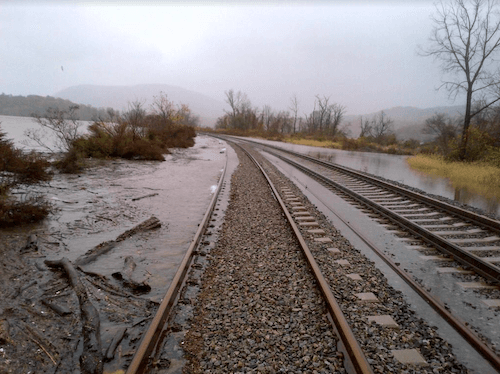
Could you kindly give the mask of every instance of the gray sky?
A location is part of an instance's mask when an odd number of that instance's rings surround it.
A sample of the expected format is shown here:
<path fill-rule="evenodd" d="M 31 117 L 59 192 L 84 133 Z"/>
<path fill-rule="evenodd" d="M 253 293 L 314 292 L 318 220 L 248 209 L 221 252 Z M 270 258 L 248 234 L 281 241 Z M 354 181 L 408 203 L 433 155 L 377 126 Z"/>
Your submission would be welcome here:
<path fill-rule="evenodd" d="M 246 93 L 254 106 L 268 105 L 277 110 L 287 109 L 292 95 L 297 94 L 301 113 L 311 112 L 315 95 L 330 96 L 330 101 L 345 105 L 349 114 L 363 114 L 397 106 L 429 107 L 461 104 L 462 100 L 450 101 L 445 90 L 435 91 L 441 80 L 440 65 L 431 58 L 417 56 L 417 45 L 427 46 L 432 26 L 430 17 L 434 12 L 434 3 L 424 1 L 279 2 L 265 3 L 193 2 L 151 2 L 143 5 L 133 2 L 77 2 L 72 5 L 61 5 L 57 2 L 19 2 L 0 0 L 0 92 L 17 95 L 52 95 L 59 90 L 78 84 L 119 85 L 158 83 L 174 85 L 200 92 L 223 102 L 225 91 L 232 89 Z"/>

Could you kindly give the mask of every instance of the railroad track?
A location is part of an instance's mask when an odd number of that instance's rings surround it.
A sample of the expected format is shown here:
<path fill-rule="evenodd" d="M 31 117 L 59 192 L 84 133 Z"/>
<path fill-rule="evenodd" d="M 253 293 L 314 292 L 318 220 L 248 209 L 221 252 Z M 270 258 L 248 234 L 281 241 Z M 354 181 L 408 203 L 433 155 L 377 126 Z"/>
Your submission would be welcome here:
<path fill-rule="evenodd" d="M 408 241 L 413 242 L 415 238 L 453 258 L 482 276 L 495 285 L 500 285 L 500 222 L 490 218 L 446 203 L 372 177 L 348 168 L 298 153 L 274 147 L 265 146 L 274 150 L 268 152 L 299 169 L 325 185 L 338 191 L 380 215 L 412 236 Z M 308 163 L 299 163 L 283 155 L 283 152 Z M 311 168 L 314 164 L 316 171 Z"/>
<path fill-rule="evenodd" d="M 173 320 L 173 309 L 179 297 L 180 290 L 185 283 L 190 269 L 193 263 L 193 257 L 209 221 L 217 198 L 218 191 L 215 195 L 197 233 L 178 270 L 171 285 L 145 335 L 127 370 L 127 374 L 144 373 L 150 371 L 158 360 L 156 356 L 161 349 L 159 345 L 165 340 L 165 332 L 169 330 L 168 322 Z M 250 153 L 246 149 L 241 148 L 260 170 L 266 179 L 273 193 L 280 205 L 299 242 L 326 304 L 332 326 L 341 341 L 341 350 L 345 356 L 345 366 L 350 374 L 369 374 L 373 372 L 347 321 L 335 299 L 329 286 L 298 228 L 279 193 L 274 186 L 264 170 Z M 282 193 L 291 198 L 290 192 L 285 189 Z M 219 190 L 223 180 L 223 176 L 219 182 L 218 190 Z"/>
<path fill-rule="evenodd" d="M 264 170 L 250 153 L 243 148 L 241 148 L 254 163 L 264 176 L 294 232 L 325 301 L 332 327 L 340 339 L 341 349 L 345 356 L 345 366 L 350 374 L 372 374 L 373 371 L 354 335 L 325 278 L 322 273 L 292 216 L 279 193 Z M 164 331 L 168 330 L 168 321 L 173 319 L 172 312 L 175 304 L 178 299 L 180 290 L 185 283 L 190 268 L 192 264 L 194 254 L 211 215 L 217 194 L 213 198 L 211 206 L 198 230 L 197 234 L 183 260 L 170 287 L 153 320 L 142 340 L 140 346 L 127 370 L 127 374 L 144 373 L 149 371 L 158 359 L 154 357 L 160 350 L 158 346 L 162 341 L 161 337 Z M 290 199 L 294 198 L 289 190 L 283 188 L 281 192 Z M 223 177 L 218 184 L 221 185 Z M 302 215 L 298 213 L 297 217 Z"/>
<path fill-rule="evenodd" d="M 368 343 L 375 329 L 373 323 L 383 326 L 388 321 L 391 328 L 398 324 L 389 316 L 380 315 L 380 309 L 389 310 L 392 305 L 394 315 L 400 313 L 396 310 L 401 307 L 401 301 L 384 300 L 392 292 L 380 291 L 380 301 L 372 292 L 362 292 L 346 297 L 341 297 L 342 302 L 338 303 L 339 292 L 331 289 L 339 286 L 338 281 L 345 285 L 345 280 L 333 278 L 332 273 L 336 273 L 340 277 L 341 269 L 351 265 L 341 255 L 350 255 L 339 249 L 329 247 L 329 243 L 332 241 L 307 209 L 305 202 L 289 187 L 274 187 L 270 177 L 265 173 L 264 169 L 247 151 L 247 154 L 261 171 L 266 179 L 301 247 L 323 296 L 334 329 L 341 342 L 345 368 L 348 373 L 373 373 L 371 363 L 378 364 L 377 372 L 383 372 L 379 360 L 380 353 L 374 354 L 380 347 L 373 347 L 373 343 Z M 163 302 L 130 366 L 127 373 L 141 373 L 149 370 L 149 366 L 154 360 L 153 355 L 161 350 L 157 345 L 159 338 L 168 328 L 164 323 L 171 319 L 171 310 L 192 263 L 192 254 L 195 250 L 196 244 L 188 253 L 179 270 Z M 416 349 L 392 349 L 392 356 L 404 364 L 408 356 L 417 357 L 416 365 L 428 365 Z M 399 334 L 384 332 L 388 345 L 407 347 L 413 338 L 395 337 Z M 358 285 L 363 278 L 359 274 L 344 272 L 346 277 L 355 284 L 349 292 L 369 287 Z M 369 314 L 361 317 L 356 313 L 352 313 L 352 303 L 354 299 L 355 309 Z M 379 309 L 375 309 L 375 316 L 370 316 L 371 305 L 379 305 Z M 347 316 L 342 313 L 346 308 L 351 311 Z M 355 334 L 350 326 L 357 325 Z M 365 355 L 365 351 L 370 352 L 370 360 Z M 200 233 L 206 225 L 202 224 L 200 228 Z M 331 266 L 336 267 L 336 271 L 332 272 Z M 364 342 L 361 348 L 360 341 Z M 308 248 L 313 244 L 313 249 Z M 352 263 L 352 268 L 357 267 Z M 388 367 L 393 367 L 391 362 Z M 358 256 L 355 252 L 353 256 Z"/>
<path fill-rule="evenodd" d="M 380 221 L 414 249 L 423 250 L 439 250 L 444 255 L 438 256 L 426 256 L 437 261 L 449 261 L 454 260 L 462 264 L 464 268 L 448 267 L 439 267 L 437 272 L 464 274 L 477 273 L 486 279 L 482 282 L 459 282 L 466 289 L 473 288 L 497 290 L 500 279 L 500 269 L 497 265 L 500 261 L 500 236 L 500 222 L 375 178 L 344 167 L 301 154 L 254 142 L 250 142 L 274 156 L 286 162 L 355 204 L 371 216 Z M 403 270 L 365 236 L 358 232 L 357 234 L 456 330 L 500 372 L 500 358 L 494 347 L 480 338 L 461 317 L 451 312 L 447 306 L 430 293 Z M 490 307 L 500 306 L 500 300 L 491 298 L 482 301 Z M 349 227 L 349 222 L 343 222 Z"/>

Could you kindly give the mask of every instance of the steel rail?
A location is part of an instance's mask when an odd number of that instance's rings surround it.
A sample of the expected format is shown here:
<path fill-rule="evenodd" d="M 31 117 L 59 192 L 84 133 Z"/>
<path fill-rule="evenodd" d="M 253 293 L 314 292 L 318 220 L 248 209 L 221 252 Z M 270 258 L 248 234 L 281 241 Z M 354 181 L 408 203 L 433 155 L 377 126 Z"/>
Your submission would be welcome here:
<path fill-rule="evenodd" d="M 444 319 L 473 347 L 487 360 L 491 363 L 494 368 L 500 371 L 500 358 L 492 347 L 487 343 L 483 342 L 464 320 L 457 316 L 447 309 L 444 303 L 438 298 L 431 294 L 417 282 L 413 278 L 413 277 L 400 267 L 396 263 L 361 232 L 357 229 L 349 222 L 344 219 L 335 212 L 333 212 L 342 223 L 344 224 L 368 246 L 372 250 L 399 276 L 416 292 Z"/>
<path fill-rule="evenodd" d="M 450 312 L 441 300 L 432 295 L 427 291 L 393 261 L 389 257 L 364 235 L 356 229 L 348 222 L 337 215 L 338 218 L 348 227 L 383 260 L 387 264 L 444 319 L 473 347 L 487 360 L 491 363 L 494 368 L 500 371 L 500 358 L 493 348 L 488 344 L 482 341 L 478 336 L 467 324 L 464 320 Z M 331 186 L 330 180 L 292 161 L 272 152 L 269 152 L 284 161 L 293 165 L 298 165 L 300 170 L 309 175 L 314 177 L 327 186 Z M 342 191 L 351 196 L 350 190 L 340 185 Z M 386 217 L 392 221 L 392 217 Z M 261 143 L 251 142 L 261 145 Z M 364 198 L 361 203 L 365 203 Z M 333 188 L 337 188 L 336 184 Z"/>
<path fill-rule="evenodd" d="M 279 147 L 261 143 L 245 139 L 238 139 L 240 140 L 256 144 L 257 145 L 270 148 L 293 155 L 326 167 L 332 169 L 338 170 L 344 173 L 369 182 L 370 183 L 386 189 L 390 189 L 396 193 L 410 197 L 423 203 L 432 205 L 450 214 L 459 216 L 471 222 L 484 227 L 492 231 L 500 234 L 500 221 L 460 208 L 439 200 L 423 195 L 419 193 L 366 175 L 350 168 L 329 162 L 320 160 L 316 158 L 288 150 Z"/>
<path fill-rule="evenodd" d="M 174 306 L 180 290 L 185 281 L 186 276 L 190 267 L 195 250 L 199 244 L 214 209 L 223 183 L 227 168 L 228 158 L 226 152 L 226 163 L 216 189 L 207 210 L 189 247 L 176 273 L 168 290 L 163 299 L 136 352 L 126 372 L 128 374 L 135 374 L 144 373 L 147 368 L 150 357 L 159 339 L 165 324 Z"/>
<path fill-rule="evenodd" d="M 340 217 L 337 217 L 348 227 L 383 260 L 387 264 L 442 317 L 473 347 L 496 369 L 500 371 L 500 358 L 493 348 L 488 344 L 482 341 L 472 329 L 467 325 L 465 321 L 460 318 L 449 311 L 441 300 L 432 295 L 414 280 L 411 276 L 398 266 L 389 257 L 364 235 L 353 227 L 351 224 Z M 321 177 L 323 183 L 329 181 L 329 179 L 311 171 L 309 174 L 316 174 Z M 287 159 L 279 157 L 284 161 L 288 162 Z M 298 164 L 303 169 L 310 170 Z M 343 189 L 348 190 L 345 186 Z"/>
<path fill-rule="evenodd" d="M 272 151 L 267 151 L 270 153 L 316 179 L 321 181 L 325 184 L 342 191 L 342 192 L 374 210 L 378 214 L 401 226 L 410 233 L 444 253 L 448 254 L 461 263 L 472 268 L 475 272 L 492 281 L 498 283 L 500 282 L 500 267 L 496 266 L 465 250 L 441 237 L 422 227 L 408 219 L 386 208 L 334 181 L 313 171 L 308 168 Z"/>
<path fill-rule="evenodd" d="M 297 238 L 326 302 L 326 305 L 334 325 L 346 352 L 350 364 L 356 374 L 365 374 L 374 373 L 355 337 L 344 315 L 319 267 L 293 219 L 276 189 L 267 174 L 262 167 L 252 155 L 240 145 L 240 147 L 260 170 L 262 174 L 265 178 L 288 221 Z"/>

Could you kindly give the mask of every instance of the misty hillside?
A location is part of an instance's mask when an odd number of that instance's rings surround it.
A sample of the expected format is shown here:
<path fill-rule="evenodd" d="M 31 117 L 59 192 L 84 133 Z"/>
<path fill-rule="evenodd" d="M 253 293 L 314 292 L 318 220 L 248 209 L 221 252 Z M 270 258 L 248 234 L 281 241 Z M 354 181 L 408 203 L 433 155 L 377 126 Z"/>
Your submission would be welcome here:
<path fill-rule="evenodd" d="M 49 108 L 64 111 L 69 111 L 69 108 L 75 105 L 75 103 L 69 100 L 47 96 L 29 95 L 25 97 L 2 94 L 0 96 L 0 115 L 29 117 L 34 116 L 44 116 Z M 79 109 L 76 111 L 75 115 L 77 119 L 89 121 L 102 117 L 106 117 L 106 108 L 98 108 L 88 105 L 78 104 Z"/>
<path fill-rule="evenodd" d="M 427 119 L 438 113 L 443 113 L 452 117 L 461 116 L 464 111 L 464 106 L 448 106 L 427 108 L 403 107 L 396 107 L 382 110 L 388 117 L 393 120 L 393 125 L 396 136 L 401 140 L 411 139 L 424 140 L 429 140 L 429 135 L 422 134 L 422 130 Z M 371 119 L 380 113 L 380 112 L 371 113 L 363 115 L 349 115 L 344 117 L 344 124 L 351 122 L 350 130 L 352 137 L 358 137 L 360 132 L 360 120 Z"/>
<path fill-rule="evenodd" d="M 146 110 L 149 110 L 155 96 L 158 97 L 161 92 L 167 95 L 168 99 L 176 104 L 187 104 L 195 115 L 200 116 L 200 125 L 205 126 L 213 126 L 217 118 L 223 115 L 223 109 L 226 104 L 194 91 L 190 91 L 179 87 L 161 84 L 143 84 L 145 85 L 125 86 L 109 86 L 85 85 L 73 86 L 58 92 L 53 95 L 55 96 L 70 100 L 74 102 L 91 105 L 97 107 L 111 107 L 117 110 L 126 111 L 130 103 L 137 101 L 143 103 Z"/>

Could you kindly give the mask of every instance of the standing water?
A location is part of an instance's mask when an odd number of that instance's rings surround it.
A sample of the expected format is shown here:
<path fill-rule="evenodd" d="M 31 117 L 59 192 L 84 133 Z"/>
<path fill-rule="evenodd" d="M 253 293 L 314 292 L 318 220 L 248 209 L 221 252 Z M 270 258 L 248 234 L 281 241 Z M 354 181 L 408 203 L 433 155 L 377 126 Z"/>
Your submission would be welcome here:
<path fill-rule="evenodd" d="M 500 196 L 488 197 L 470 191 L 465 188 L 457 188 L 453 186 L 449 179 L 436 176 L 431 176 L 421 172 L 411 169 L 406 161 L 409 156 L 402 156 L 368 152 L 364 152 L 346 151 L 285 143 L 272 141 L 258 140 L 257 141 L 301 153 L 360 171 L 365 172 L 391 180 L 402 183 L 408 186 L 413 187 L 434 195 L 442 196 L 479 209 L 487 213 L 500 216 Z"/>
<path fill-rule="evenodd" d="M 108 277 L 122 269 L 125 257 L 132 256 L 137 264 L 136 274 L 139 279 L 145 278 L 152 288 L 149 298 L 159 301 L 165 293 L 207 209 L 226 162 L 225 144 L 216 139 L 204 136 L 196 136 L 194 147 L 183 149 L 172 149 L 165 162 L 151 161 L 109 160 L 101 162 L 94 160 L 97 165 L 78 175 L 56 174 L 48 184 L 27 187 L 30 191 L 40 193 L 53 203 L 56 210 L 44 223 L 24 228 L 30 232 L 35 231 L 44 243 L 44 255 L 49 259 L 58 259 L 63 256 L 73 261 L 98 244 L 116 239 L 118 235 L 153 216 L 161 220 L 162 228 L 147 233 L 134 236 L 119 243 L 113 250 L 86 266 L 86 270 L 95 272 Z M 25 130 L 39 126 L 31 118 L 0 116 L 1 130 L 18 146 L 23 144 Z"/>

